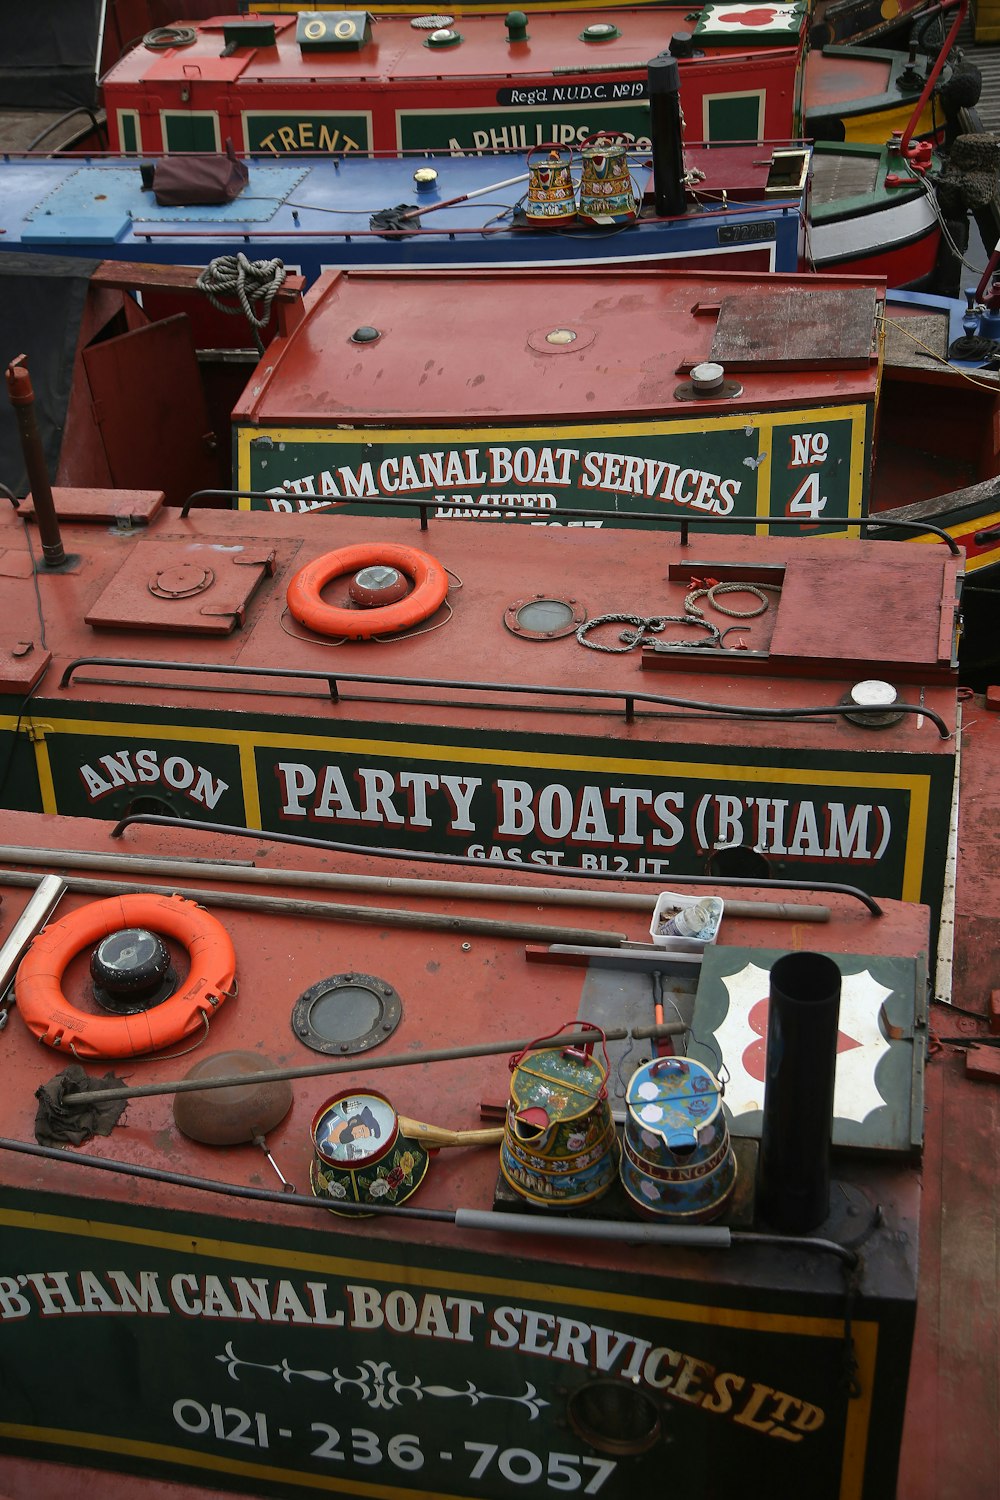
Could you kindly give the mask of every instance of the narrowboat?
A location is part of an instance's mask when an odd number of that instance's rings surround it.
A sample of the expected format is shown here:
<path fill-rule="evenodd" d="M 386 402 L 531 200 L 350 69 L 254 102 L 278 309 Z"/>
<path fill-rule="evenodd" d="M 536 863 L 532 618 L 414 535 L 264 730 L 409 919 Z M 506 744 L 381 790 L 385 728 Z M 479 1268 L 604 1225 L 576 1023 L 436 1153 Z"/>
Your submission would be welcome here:
<path fill-rule="evenodd" d="M 932 1378 L 933 1343 L 918 1365 L 925 1076 L 946 1065 L 927 1061 L 927 909 L 827 890 L 710 885 L 726 902 L 717 941 L 694 953 L 649 943 L 658 883 L 557 879 L 549 870 L 467 871 L 290 848 L 272 841 L 134 825 L 114 844 L 104 822 L 8 814 L 0 892 L 20 948 L 50 910 L 16 969 L 4 1038 L 6 1073 L 0 1112 L 0 1310 L 8 1375 L 0 1431 L 5 1491 L 16 1500 L 94 1491 L 119 1500 L 146 1485 L 186 1500 L 226 1494 L 482 1500 L 568 1488 L 617 1500 L 660 1492 L 664 1471 L 698 1495 L 737 1485 L 751 1497 L 881 1500 L 893 1493 L 905 1433 L 907 1376 Z M 746 1117 L 736 1079 L 759 1094 L 770 975 L 780 958 L 835 976 L 833 1156 L 819 1166 L 820 1220 L 796 1232 L 784 1204 L 764 1196 L 760 1122 Z M 564 1156 L 601 1152 L 592 1120 L 611 1117 L 614 1161 L 634 1079 L 682 1089 L 697 1067 L 694 1037 L 725 1049 L 731 1118 L 721 1121 L 717 1077 L 706 1069 L 719 1149 L 737 1170 L 725 1215 L 700 1224 L 664 1168 L 644 1179 L 677 1210 L 644 1219 L 614 1172 L 602 1196 L 577 1208 L 560 1182 Z M 536 1085 L 526 1116 L 568 1143 L 530 1192 L 509 1187 L 500 1154 L 521 1128 L 518 1078 Z M 141 1038 L 184 1031 L 185 992 L 206 996 L 195 1030 L 140 1062 Z M 57 949 L 63 1018 L 42 1043 L 49 1001 L 36 976 Z M 369 1162 L 374 1191 L 355 1201 L 327 1160 Z M 171 966 L 155 988 L 124 994 L 157 943 Z M 927 1158 L 939 1152 L 943 1109 L 927 1117 Z M 89 1378 L 62 1382 L 54 1400 L 52 1371 L 85 1370 Z M 940 1184 L 924 1183 L 924 1213 L 940 1208 Z"/>
<path fill-rule="evenodd" d="M 43 6 L 5 5 L 0 12 L 0 151 L 42 151 L 71 150 L 85 144 L 91 149 L 107 149 L 98 85 L 102 64 L 103 33 L 106 16 L 105 0 L 53 0 Z"/>
<path fill-rule="evenodd" d="M 916 136 L 939 135 L 944 127 L 949 68 L 941 61 L 858 47 L 805 48 L 809 8 L 800 3 L 758 5 L 709 3 L 699 8 L 615 10 L 596 23 L 569 11 L 499 16 L 431 17 L 373 19 L 364 12 L 216 18 L 183 28 L 176 45 L 164 47 L 159 32 L 127 53 L 102 79 L 112 149 L 134 153 L 218 151 L 229 138 L 238 150 L 273 156 L 377 150 L 488 151 L 522 149 L 548 141 L 577 145 L 598 130 L 616 129 L 641 142 L 650 132 L 645 68 L 650 59 L 668 50 L 679 62 L 683 111 L 690 140 L 774 140 L 805 135 L 812 140 L 884 142 L 917 111 Z M 944 95 L 924 94 L 943 68 Z"/>
<path fill-rule="evenodd" d="M 596 131 L 614 129 L 649 147 L 648 61 L 669 48 L 677 58 L 687 136 L 692 140 L 737 141 L 788 140 L 801 132 L 801 83 L 807 8 L 797 3 L 764 7 L 772 19 L 762 24 L 760 7 L 709 5 L 692 23 L 690 7 L 623 9 L 596 23 L 568 9 L 548 12 L 468 15 L 457 24 L 434 24 L 442 18 L 372 17 L 363 12 L 213 18 L 185 28 L 180 45 L 163 48 L 157 33 L 125 54 L 101 80 L 112 150 L 128 153 L 220 151 L 228 138 L 239 152 L 275 157 L 415 150 L 466 154 L 526 149 L 548 142 L 577 146 Z"/>
<path fill-rule="evenodd" d="M 0 1300 L 7 1398 L 0 1425 L 5 1493 L 15 1500 L 101 1494 L 122 1500 L 149 1486 L 182 1500 L 316 1493 L 495 1500 L 544 1487 L 620 1497 L 659 1492 L 665 1464 L 694 1494 L 737 1485 L 751 1497 L 939 1500 L 954 1477 L 972 1495 L 989 1490 L 1000 1440 L 989 1419 L 998 1318 L 990 1248 L 998 1231 L 992 1143 L 1000 1113 L 991 987 L 998 973 L 994 828 L 985 817 L 1000 743 L 997 717 L 981 699 L 967 705 L 945 951 L 932 971 L 927 908 L 822 885 L 791 889 L 749 878 L 558 875 L 558 864 L 456 868 L 205 831 L 137 812 L 116 840 L 108 822 L 8 811 L 2 849 L 6 1084 L 0 1104 Z M 638 1216 L 622 1181 L 588 1206 L 565 1208 L 511 1188 L 500 1168 L 518 1072 L 554 1055 L 561 1069 L 604 1067 L 600 1035 L 607 1037 L 607 1096 L 617 1137 L 627 1129 L 632 1082 L 707 1067 L 725 1078 L 723 1108 L 737 1178 L 727 1207 L 710 1222 Z M 826 1217 L 809 1230 L 783 1228 L 761 1158 L 771 1078 L 767 1048 L 778 964 L 789 957 L 840 975 Z M 380 1189 L 355 1209 L 325 1166 L 325 1124 L 353 1099 L 354 1139 L 371 1142 Z M 649 944 L 655 908 L 708 893 L 725 903 L 715 940 L 700 948 Z M 193 927 L 211 935 L 215 988 L 180 1045 L 142 1056 L 143 1033 L 183 1029 L 183 985 Z M 43 1044 L 48 990 L 58 989 L 61 1016 Z M 157 949 L 160 973 L 139 972 L 142 946 Z M 53 1393 L 52 1370 L 90 1370 Z M 57 953 L 58 974 L 37 994 L 38 974 Z M 205 993 L 206 962 L 191 951 L 198 995 Z M 132 983 L 129 1016 L 108 1009 Z"/>
<path fill-rule="evenodd" d="M 183 172 L 201 173 L 204 157 L 162 158 L 151 174 L 132 158 L 58 159 L 0 158 L 0 253 L 37 252 L 154 261 L 167 265 L 204 265 L 218 256 L 243 254 L 252 260 L 280 260 L 313 281 L 327 265 L 461 267 L 663 264 L 676 260 L 692 265 L 795 271 L 802 256 L 810 149 L 738 143 L 727 147 L 691 146 L 684 149 L 685 181 L 669 180 L 670 207 L 664 212 L 650 153 L 631 154 L 615 143 L 617 181 L 605 171 L 595 185 L 589 215 L 575 212 L 584 190 L 568 173 L 561 204 L 545 202 L 534 218 L 528 195 L 532 153 L 454 158 L 348 156 L 340 159 L 229 162 L 224 155 L 212 159 L 226 175 L 246 172 L 245 188 L 230 200 L 203 202 L 198 186 L 158 202 L 157 175 L 183 161 Z M 594 146 L 595 159 L 610 160 L 612 145 Z M 538 169 L 546 174 L 551 152 L 543 151 Z M 560 207 L 560 218 L 542 218 L 551 207 Z M 617 197 L 600 196 L 614 186 Z"/>
<path fill-rule="evenodd" d="M 742 860 L 782 878 L 844 880 L 875 895 L 941 905 L 955 764 L 956 625 L 962 559 L 957 548 L 831 537 L 731 535 L 725 522 L 695 534 L 682 523 L 658 532 L 505 521 L 504 511 L 550 520 L 540 487 L 461 525 L 429 492 L 424 516 L 327 515 L 162 507 L 162 493 L 55 489 L 56 526 L 37 480 L 30 500 L 0 515 L 6 564 L 0 596 L 19 633 L 5 658 L 1 748 L 9 807 L 114 819 L 136 810 L 267 830 L 295 830 L 351 848 L 676 876 Z M 570 466 L 577 458 L 563 433 L 529 447 L 495 429 L 487 449 L 465 442 L 444 465 Z M 774 432 L 774 465 L 818 459 L 822 443 L 792 424 Z M 714 480 L 707 470 L 636 456 L 638 468 L 706 494 Z M 50 558 L 53 528 L 66 561 L 38 569 L 39 607 L 28 559 Z M 597 480 L 620 461 L 611 444 L 585 463 Z M 866 600 L 866 628 L 860 632 L 845 599 Z M 421 459 L 382 459 L 386 472 Z"/>

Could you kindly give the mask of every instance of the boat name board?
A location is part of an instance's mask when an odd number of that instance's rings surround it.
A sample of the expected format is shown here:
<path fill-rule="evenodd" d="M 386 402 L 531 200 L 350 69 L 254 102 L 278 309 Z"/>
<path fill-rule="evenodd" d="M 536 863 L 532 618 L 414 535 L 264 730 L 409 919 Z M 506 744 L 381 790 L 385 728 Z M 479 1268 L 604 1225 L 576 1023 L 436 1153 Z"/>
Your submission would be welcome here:
<path fill-rule="evenodd" d="M 552 430 L 548 443 L 530 431 L 433 432 L 241 427 L 236 431 L 236 467 L 239 489 L 269 492 L 266 499 L 240 500 L 240 508 L 299 513 L 333 507 L 365 514 L 365 501 L 403 498 L 430 502 L 435 518 L 524 520 L 531 524 L 560 524 L 560 509 L 609 510 L 621 514 L 660 509 L 670 517 L 730 516 L 747 524 L 732 529 L 750 531 L 772 516 L 801 518 L 803 530 L 823 531 L 823 514 L 860 516 L 867 511 L 870 411 L 866 405 L 848 406 L 685 421 Z M 797 528 L 782 526 L 783 536 Z"/>
<path fill-rule="evenodd" d="M 186 1216 L 161 1216 L 169 1232 L 92 1222 L 78 1235 L 61 1202 L 57 1217 L 0 1210 L 5 1250 L 0 1265 L 0 1323 L 21 1373 L 4 1421 L 4 1444 L 54 1439 L 65 1456 L 80 1442 L 86 1462 L 111 1452 L 127 1469 L 141 1451 L 143 1470 L 217 1473 L 221 1463 L 234 1464 L 252 1485 L 256 1473 L 289 1494 L 310 1494 L 329 1477 L 393 1496 L 433 1493 L 485 1497 L 569 1489 L 619 1500 L 654 1482 L 663 1456 L 658 1442 L 624 1462 L 577 1437 L 565 1416 L 575 1390 L 583 1401 L 602 1378 L 613 1394 L 635 1390 L 640 1411 L 669 1399 L 672 1427 L 713 1420 L 720 1472 L 734 1481 L 751 1442 L 761 1471 L 777 1489 L 805 1463 L 817 1467 L 817 1500 L 860 1495 L 856 1427 L 874 1420 L 879 1403 L 870 1380 L 860 1400 L 849 1400 L 843 1384 L 843 1320 L 788 1310 L 755 1287 L 744 1307 L 738 1288 L 723 1307 L 700 1286 L 671 1282 L 641 1298 L 620 1294 L 620 1273 L 551 1268 L 544 1285 L 510 1278 L 510 1261 L 459 1251 L 439 1250 L 434 1269 L 382 1263 L 372 1245 L 343 1230 L 334 1237 L 284 1230 L 281 1249 L 229 1243 L 231 1220 L 205 1238 L 191 1232 L 188 1252 L 169 1248 Z M 106 1373 L 99 1406 L 88 1402 L 85 1429 L 75 1402 L 46 1403 L 53 1361 L 70 1346 L 85 1342 Z M 882 1308 L 858 1307 L 851 1331 L 860 1356 L 874 1364 Z M 678 1476 L 694 1479 L 698 1455 L 678 1458 Z M 130 1328 L 130 1360 L 114 1358 L 125 1324 Z"/>
<path fill-rule="evenodd" d="M 35 740 L 35 776 L 21 775 L 23 806 L 78 816 L 117 817 L 154 797 L 177 816 L 307 834 L 358 847 L 384 847 L 579 870 L 663 876 L 700 873 L 713 850 L 734 845 L 756 848 L 769 860 L 773 874 L 816 880 L 845 879 L 876 895 L 937 902 L 944 876 L 938 860 L 924 857 L 940 830 L 933 810 L 948 807 L 952 766 L 949 760 L 907 756 L 906 770 L 873 768 L 870 751 L 788 768 L 755 752 L 731 748 L 715 762 L 705 747 L 689 747 L 684 762 L 654 744 L 632 744 L 629 757 L 608 757 L 584 740 L 550 734 L 517 748 L 493 746 L 482 733 L 452 745 L 421 739 L 417 728 L 412 741 L 376 739 L 370 725 L 342 725 L 336 738 L 318 737 L 309 721 L 297 721 L 297 733 L 156 725 L 60 722 L 47 704 Z"/>

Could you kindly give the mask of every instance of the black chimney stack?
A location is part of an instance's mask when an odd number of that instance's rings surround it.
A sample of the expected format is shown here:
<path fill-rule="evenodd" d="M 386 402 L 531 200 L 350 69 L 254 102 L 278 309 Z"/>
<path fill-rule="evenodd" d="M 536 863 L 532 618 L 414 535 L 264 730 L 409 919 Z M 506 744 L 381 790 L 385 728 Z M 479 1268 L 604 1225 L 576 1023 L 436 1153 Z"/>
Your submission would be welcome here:
<path fill-rule="evenodd" d="M 657 215 L 678 216 L 685 212 L 684 171 L 679 67 L 675 58 L 668 53 L 660 53 L 647 64 L 648 88 L 651 117 L 654 195 Z"/>
<path fill-rule="evenodd" d="M 794 1234 L 810 1233 L 829 1216 L 830 1206 L 830 1157 L 841 982 L 841 972 L 832 958 L 815 952 L 788 953 L 771 967 L 762 1132 L 758 1176 L 757 1206 L 761 1216 L 775 1229 Z"/>

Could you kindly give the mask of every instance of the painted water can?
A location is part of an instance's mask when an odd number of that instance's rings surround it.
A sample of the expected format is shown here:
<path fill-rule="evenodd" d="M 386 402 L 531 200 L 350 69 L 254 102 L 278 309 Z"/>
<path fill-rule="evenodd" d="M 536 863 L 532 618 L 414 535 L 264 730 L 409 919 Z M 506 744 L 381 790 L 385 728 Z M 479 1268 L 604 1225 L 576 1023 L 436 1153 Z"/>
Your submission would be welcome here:
<path fill-rule="evenodd" d="M 524 210 L 525 216 L 531 223 L 538 225 L 563 225 L 576 219 L 576 196 L 571 171 L 573 155 L 568 147 L 555 143 L 547 143 L 538 146 L 528 153 L 526 160 L 529 178 Z"/>
<path fill-rule="evenodd" d="M 619 1150 L 606 1085 L 608 1069 L 605 1050 L 603 1061 L 594 1056 L 594 1042 L 536 1050 L 538 1042 L 510 1059 L 512 1078 L 500 1163 L 502 1175 L 515 1192 L 532 1203 L 547 1207 L 570 1208 L 597 1199 L 617 1178 Z M 574 1030 L 587 1030 L 590 1023 L 579 1023 Z M 592 1028 L 601 1039 L 603 1051 L 603 1031 Z"/>
<path fill-rule="evenodd" d="M 581 146 L 582 174 L 579 191 L 578 217 L 583 222 L 601 224 L 620 224 L 636 220 L 638 209 L 627 154 L 627 138 L 619 132 L 611 131 L 588 136 Z"/>
<path fill-rule="evenodd" d="M 722 1103 L 722 1085 L 703 1064 L 684 1058 L 657 1058 L 639 1068 L 630 1080 L 626 1093 L 627 1107 L 621 1177 L 626 1192 L 642 1215 L 667 1221 L 692 1222 L 709 1221 L 724 1212 L 735 1183 L 737 1169 Z"/>
<path fill-rule="evenodd" d="M 426 1172 L 429 1157 L 421 1144 L 401 1134 L 395 1109 L 385 1097 L 373 1091 L 345 1091 L 329 1100 L 318 1110 L 311 1127 L 314 1153 L 310 1168 L 310 1185 L 315 1196 L 331 1199 L 330 1208 L 335 1212 L 337 1202 L 392 1205 L 401 1203 L 417 1189 Z"/>

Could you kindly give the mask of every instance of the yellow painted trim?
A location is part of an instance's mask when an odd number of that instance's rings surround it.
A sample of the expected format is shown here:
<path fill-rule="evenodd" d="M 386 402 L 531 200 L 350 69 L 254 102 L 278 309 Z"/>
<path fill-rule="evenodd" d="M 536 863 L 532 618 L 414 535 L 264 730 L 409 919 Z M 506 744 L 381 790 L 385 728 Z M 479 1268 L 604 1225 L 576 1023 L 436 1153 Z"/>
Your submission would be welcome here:
<path fill-rule="evenodd" d="M 912 103 L 874 110 L 868 113 L 852 115 L 845 112 L 840 117 L 845 129 L 845 142 L 850 143 L 871 143 L 883 145 L 893 130 L 905 130 L 913 111 Z M 930 135 L 936 128 L 932 108 L 929 103 L 923 111 L 913 135 L 918 138 L 923 135 Z M 831 104 L 829 110 L 824 112 L 834 116 L 838 106 Z M 942 121 L 938 119 L 937 128 L 941 128 Z"/>
<path fill-rule="evenodd" d="M 38 734 L 33 742 L 38 782 L 43 813 L 52 814 L 57 812 L 57 800 L 47 742 L 44 734 Z M 46 733 L 51 726 L 45 725 Z"/>
<path fill-rule="evenodd" d="M 863 1397 L 848 1401 L 842 1453 L 840 1500 L 858 1500 L 862 1493 L 866 1452 L 868 1444 L 871 1413 L 871 1396 L 874 1386 L 879 1330 L 877 1324 L 866 1322 L 862 1324 L 852 1323 L 852 1332 L 857 1369 L 857 1376 Z"/>
<path fill-rule="evenodd" d="M 245 790 L 252 766 L 251 800 L 246 803 L 248 826 L 261 827 L 255 757 L 256 750 L 287 749 L 406 758 L 419 761 L 444 760 L 451 764 L 472 765 L 492 764 L 590 772 L 612 772 L 748 782 L 774 782 L 789 786 L 842 787 L 895 790 L 910 793 L 910 802 L 905 839 L 904 870 L 901 900 L 918 901 L 930 803 L 930 777 L 924 774 L 793 768 L 618 756 L 587 756 L 456 745 L 433 745 L 414 742 L 292 733 L 268 733 L 220 728 L 194 728 L 112 720 L 96 722 L 67 719 L 45 724 L 47 734 L 136 738 L 142 736 L 167 741 L 182 741 L 237 747 Z M 248 821 L 252 811 L 258 822 Z"/>
<path fill-rule="evenodd" d="M 262 820 L 254 748 L 252 744 L 240 743 L 239 748 L 240 771 L 243 795 L 246 826 L 255 829 L 262 828 Z"/>
<path fill-rule="evenodd" d="M 987 530 L 1000 525 L 1000 510 L 981 517 L 971 518 L 944 528 L 946 533 L 961 544 L 972 533 Z M 964 572 L 969 573 L 982 568 L 992 566 L 1000 562 L 1000 540 L 995 546 L 971 556 L 967 554 L 964 563 Z M 922 544 L 941 545 L 940 537 L 930 534 L 910 536 L 906 539 Z"/>
<path fill-rule="evenodd" d="M 243 1264 L 250 1262 L 281 1269 L 336 1278 L 391 1281 L 402 1287 L 440 1287 L 443 1272 L 381 1261 L 376 1268 L 370 1258 L 354 1259 L 134 1227 L 128 1225 L 4 1208 L 0 1210 L 0 1225 L 8 1228 L 126 1244 Z M 514 1296 L 541 1301 L 557 1300 L 584 1307 L 739 1330 L 835 1339 L 843 1337 L 842 1319 L 768 1313 L 649 1298 L 645 1296 L 561 1285 L 551 1280 L 535 1282 L 449 1271 L 447 1279 L 449 1291 L 480 1292 L 507 1298 Z"/>

